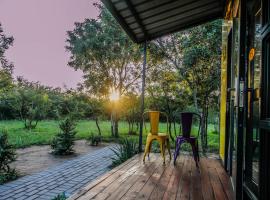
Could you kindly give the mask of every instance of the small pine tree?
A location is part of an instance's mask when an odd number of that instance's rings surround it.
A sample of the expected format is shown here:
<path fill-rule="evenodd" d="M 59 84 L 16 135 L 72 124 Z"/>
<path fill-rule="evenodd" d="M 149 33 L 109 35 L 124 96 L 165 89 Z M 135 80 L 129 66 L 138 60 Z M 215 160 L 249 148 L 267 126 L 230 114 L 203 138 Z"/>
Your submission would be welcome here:
<path fill-rule="evenodd" d="M 58 194 L 57 196 L 52 199 L 53 200 L 66 200 L 68 198 L 65 192 L 61 193 L 63 194 Z"/>
<path fill-rule="evenodd" d="M 51 144 L 53 151 L 52 153 L 56 155 L 69 155 L 73 153 L 74 153 L 73 147 L 74 145 L 75 140 L 75 136 L 77 132 L 75 131 L 76 127 L 76 125 L 72 119 L 68 118 L 67 117 L 64 121 L 60 122 L 59 127 L 61 131 L 56 135 Z"/>
<path fill-rule="evenodd" d="M 17 177 L 17 171 L 16 173 L 15 169 L 11 169 L 9 165 L 11 162 L 15 161 L 16 157 L 16 154 L 13 146 L 8 143 L 8 139 L 7 132 L 4 130 L 0 132 L 0 184 L 2 184 L 5 182 L 16 179 Z"/>

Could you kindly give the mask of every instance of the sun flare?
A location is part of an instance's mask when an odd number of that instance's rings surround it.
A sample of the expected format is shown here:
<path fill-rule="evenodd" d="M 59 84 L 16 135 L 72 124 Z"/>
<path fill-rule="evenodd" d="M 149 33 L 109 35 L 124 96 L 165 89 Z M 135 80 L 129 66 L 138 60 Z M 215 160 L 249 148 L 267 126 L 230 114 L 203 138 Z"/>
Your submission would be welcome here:
<path fill-rule="evenodd" d="M 120 97 L 119 91 L 117 90 L 113 90 L 115 89 L 111 90 L 110 96 L 109 97 L 111 101 L 118 101 Z"/>

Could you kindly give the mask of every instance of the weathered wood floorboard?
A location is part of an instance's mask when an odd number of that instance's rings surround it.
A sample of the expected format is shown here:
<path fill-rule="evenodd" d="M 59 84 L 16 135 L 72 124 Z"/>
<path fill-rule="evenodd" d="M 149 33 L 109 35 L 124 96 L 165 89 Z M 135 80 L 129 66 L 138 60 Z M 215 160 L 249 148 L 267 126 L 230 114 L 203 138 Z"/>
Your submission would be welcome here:
<path fill-rule="evenodd" d="M 180 155 L 175 166 L 168 158 L 164 166 L 159 154 L 150 154 L 150 160 L 146 160 L 144 164 L 142 161 L 142 155 L 138 155 L 129 160 L 98 179 L 94 182 L 90 184 L 79 192 L 71 197 L 70 200 L 88 200 L 92 199 L 101 200 L 115 200 L 119 199 L 124 200 L 129 200 L 133 199 L 142 200 L 158 199 L 169 200 L 173 199 L 210 200 L 233 200 L 233 195 L 232 188 L 230 183 L 230 179 L 224 170 L 219 160 L 210 158 L 202 157 L 199 164 L 199 168 L 197 168 L 191 155 Z"/>

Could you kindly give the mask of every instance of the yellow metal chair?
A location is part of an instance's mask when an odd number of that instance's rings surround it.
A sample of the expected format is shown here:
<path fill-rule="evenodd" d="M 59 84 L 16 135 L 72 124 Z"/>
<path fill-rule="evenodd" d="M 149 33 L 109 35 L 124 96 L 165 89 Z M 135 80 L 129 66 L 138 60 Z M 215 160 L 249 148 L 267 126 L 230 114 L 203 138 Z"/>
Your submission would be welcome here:
<path fill-rule="evenodd" d="M 153 140 L 157 140 L 159 142 L 161 154 L 163 158 L 163 162 L 165 165 L 165 149 L 167 148 L 171 159 L 170 145 L 169 141 L 168 128 L 168 117 L 165 113 L 157 111 L 148 111 L 143 114 L 143 121 L 144 119 L 145 114 L 149 114 L 150 122 L 150 131 L 147 136 L 145 150 L 143 160 L 144 163 L 145 161 L 146 153 L 149 156 L 151 148 L 152 142 Z M 160 114 L 162 114 L 166 116 L 167 120 L 167 131 L 164 133 L 160 133 L 159 130 L 159 122 Z M 145 128 L 146 130 L 146 126 L 144 122 Z"/>

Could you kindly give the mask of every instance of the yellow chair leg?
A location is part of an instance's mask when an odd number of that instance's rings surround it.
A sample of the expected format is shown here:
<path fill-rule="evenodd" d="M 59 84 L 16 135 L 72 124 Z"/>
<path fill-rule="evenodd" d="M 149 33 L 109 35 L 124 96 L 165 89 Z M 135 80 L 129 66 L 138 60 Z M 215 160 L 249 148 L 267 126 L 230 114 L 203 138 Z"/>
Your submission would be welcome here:
<path fill-rule="evenodd" d="M 164 143 L 162 139 L 160 139 L 159 141 L 158 139 L 160 147 L 161 155 L 163 158 L 163 164 L 165 164 L 165 158 L 164 147 Z"/>
<path fill-rule="evenodd" d="M 152 143 L 153 140 L 152 139 L 149 143 L 148 152 L 148 160 L 150 160 L 150 155 Z"/>
<path fill-rule="evenodd" d="M 145 158 L 147 153 L 149 154 L 149 153 L 151 146 L 150 146 L 152 141 L 151 138 L 147 137 L 145 149 L 144 153 L 143 162 L 145 162 Z"/>

